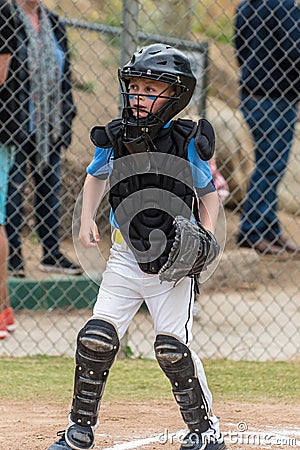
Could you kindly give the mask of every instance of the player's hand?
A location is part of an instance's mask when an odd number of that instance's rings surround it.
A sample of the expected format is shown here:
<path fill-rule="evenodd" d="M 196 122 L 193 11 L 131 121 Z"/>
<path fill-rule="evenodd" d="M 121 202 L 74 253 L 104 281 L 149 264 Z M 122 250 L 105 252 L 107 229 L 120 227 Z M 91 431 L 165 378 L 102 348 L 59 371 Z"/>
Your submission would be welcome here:
<path fill-rule="evenodd" d="M 99 232 L 96 224 L 94 220 L 86 220 L 88 221 L 83 221 L 82 220 L 78 238 L 82 246 L 86 248 L 95 247 L 97 246 L 100 240 Z"/>

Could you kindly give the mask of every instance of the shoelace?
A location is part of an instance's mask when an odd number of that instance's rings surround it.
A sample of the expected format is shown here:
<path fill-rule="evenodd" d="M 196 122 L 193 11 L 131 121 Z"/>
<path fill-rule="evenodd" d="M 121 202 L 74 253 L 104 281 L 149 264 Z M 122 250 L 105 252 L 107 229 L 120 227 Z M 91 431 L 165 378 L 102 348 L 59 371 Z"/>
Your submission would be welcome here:
<path fill-rule="evenodd" d="M 66 440 L 64 438 L 65 434 L 65 430 L 61 430 L 57 432 L 57 436 L 62 438 L 60 439 L 62 440 Z"/>

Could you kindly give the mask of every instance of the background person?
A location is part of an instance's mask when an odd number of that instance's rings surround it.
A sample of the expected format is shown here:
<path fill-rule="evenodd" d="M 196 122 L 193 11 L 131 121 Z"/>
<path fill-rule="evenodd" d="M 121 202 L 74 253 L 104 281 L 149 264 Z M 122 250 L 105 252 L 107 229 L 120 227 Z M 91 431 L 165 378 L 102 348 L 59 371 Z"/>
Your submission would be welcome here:
<path fill-rule="evenodd" d="M 5 147 L 0 144 L 0 220 L 0 339 L 3 339 L 7 337 L 9 331 L 14 331 L 15 327 L 14 315 L 9 300 L 7 273 L 8 243 L 5 229 L 6 201 L 8 182 L 8 175 L 13 159 L 13 147 Z M 9 52 L 6 47 L 7 41 L 7 37 L 2 32 L 2 23 L 0 26 L 0 90 L 7 77 L 9 62 Z M 6 16 L 9 12 L 9 6 L 5 3 L 0 3 L 0 18 L 2 15 Z"/>
<path fill-rule="evenodd" d="M 9 296 L 7 273 L 8 243 L 4 224 L 5 222 L 5 210 L 8 181 L 8 173 L 12 158 L 12 148 L 3 148 L 0 144 L 0 168 L 1 166 L 0 175 L 0 339 L 8 338 L 8 332 L 11 332 L 15 330 L 16 326 L 14 318 L 13 310 L 10 305 Z M 3 69 L 1 60 L 1 53 L 0 56 L 0 73 Z M 0 77 L 0 87 L 1 85 L 1 75 Z"/>
<path fill-rule="evenodd" d="M 78 274 L 82 272 L 81 268 L 70 261 L 60 252 L 59 240 L 61 170 L 61 150 L 70 146 L 72 134 L 71 128 L 76 112 L 72 97 L 70 64 L 67 37 L 65 28 L 56 14 L 45 8 L 39 0 L 15 0 L 0 15 L 1 32 L 9 61 L 8 72 L 0 93 L 0 119 L 1 123 L 0 142 L 3 147 L 16 146 L 15 161 L 10 173 L 8 192 L 6 229 L 9 242 L 9 270 L 15 275 L 24 276 L 24 265 L 21 248 L 20 234 L 23 224 L 23 198 L 27 177 L 26 169 L 29 165 L 35 183 L 34 194 L 34 206 L 37 232 L 42 244 L 43 254 L 39 269 L 48 272 L 60 272 L 72 274 Z"/>
<path fill-rule="evenodd" d="M 240 90 L 241 98 L 240 109 L 249 127 L 253 139 L 255 155 L 255 167 L 250 180 L 243 205 L 237 242 L 239 246 L 253 248 L 259 253 L 276 255 L 284 253 L 299 253 L 300 249 L 282 234 L 281 225 L 277 214 L 278 202 L 278 186 L 286 171 L 294 136 L 300 90 L 300 10 L 298 4 L 293 0 L 243 0 L 237 8 L 235 26 L 235 43 L 237 60 L 240 67 Z"/>

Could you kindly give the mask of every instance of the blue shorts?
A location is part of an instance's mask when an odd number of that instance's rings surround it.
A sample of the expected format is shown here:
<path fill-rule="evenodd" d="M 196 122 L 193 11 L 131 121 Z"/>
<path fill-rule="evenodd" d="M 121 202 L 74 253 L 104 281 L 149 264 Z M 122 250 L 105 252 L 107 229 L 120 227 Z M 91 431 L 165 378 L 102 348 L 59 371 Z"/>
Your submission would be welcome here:
<path fill-rule="evenodd" d="M 1 169 L 0 172 L 0 225 L 4 225 L 6 216 L 6 201 L 8 185 L 8 181 L 9 171 L 12 165 L 14 157 L 14 147 L 8 146 L 10 147 L 0 145 L 0 165 Z"/>

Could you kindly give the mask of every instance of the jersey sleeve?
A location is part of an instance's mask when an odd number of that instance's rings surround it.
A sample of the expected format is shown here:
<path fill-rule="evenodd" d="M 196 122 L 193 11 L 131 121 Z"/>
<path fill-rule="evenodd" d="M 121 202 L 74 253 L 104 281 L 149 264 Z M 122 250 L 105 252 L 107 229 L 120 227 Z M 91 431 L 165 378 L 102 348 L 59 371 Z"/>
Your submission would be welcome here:
<path fill-rule="evenodd" d="M 103 180 L 108 178 L 110 174 L 112 169 L 113 159 L 113 151 L 110 147 L 109 149 L 105 148 L 96 147 L 94 156 L 91 162 L 88 166 L 86 170 L 88 174 Z"/>
<path fill-rule="evenodd" d="M 209 161 L 203 161 L 200 157 L 195 147 L 194 143 L 194 139 L 191 139 L 188 148 L 188 159 L 190 163 L 192 172 L 193 182 L 195 188 L 199 193 L 216 191 L 209 163 Z"/>

